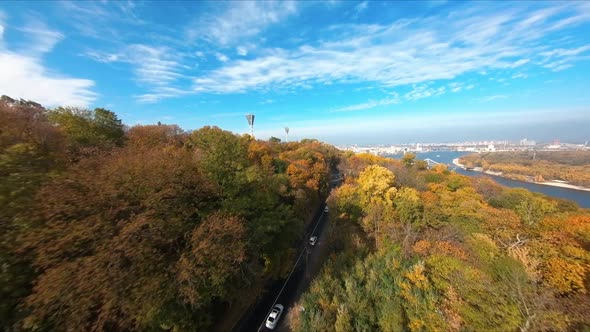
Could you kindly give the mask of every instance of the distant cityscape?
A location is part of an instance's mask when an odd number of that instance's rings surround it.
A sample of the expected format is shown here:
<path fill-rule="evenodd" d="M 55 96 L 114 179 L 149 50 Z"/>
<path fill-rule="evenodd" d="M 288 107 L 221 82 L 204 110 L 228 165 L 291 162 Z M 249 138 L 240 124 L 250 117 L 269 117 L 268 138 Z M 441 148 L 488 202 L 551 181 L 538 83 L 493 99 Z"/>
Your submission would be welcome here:
<path fill-rule="evenodd" d="M 472 141 L 452 143 L 413 143 L 390 145 L 352 145 L 336 146 L 341 150 L 357 152 L 364 152 L 379 155 L 386 155 L 410 152 L 417 153 L 437 151 L 454 151 L 477 152 L 525 151 L 561 151 L 584 150 L 590 150 L 587 140 L 584 144 L 568 143 L 563 143 L 558 140 L 552 142 L 540 143 L 524 138 L 517 142 L 513 141 Z"/>

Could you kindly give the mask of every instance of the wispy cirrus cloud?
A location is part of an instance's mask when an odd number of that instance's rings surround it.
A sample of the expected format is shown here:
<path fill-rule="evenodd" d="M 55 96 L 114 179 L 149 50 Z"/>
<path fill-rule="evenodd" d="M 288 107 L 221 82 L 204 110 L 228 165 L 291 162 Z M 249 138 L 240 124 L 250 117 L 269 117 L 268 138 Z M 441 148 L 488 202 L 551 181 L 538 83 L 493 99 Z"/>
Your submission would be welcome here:
<path fill-rule="evenodd" d="M 524 73 L 518 73 L 513 75 L 512 74 L 511 78 L 514 79 L 522 78 L 523 79 L 528 77 L 528 75 Z"/>
<path fill-rule="evenodd" d="M 531 12 L 523 9 L 497 11 L 490 15 L 485 5 L 454 13 L 451 23 L 446 15 L 407 20 L 398 20 L 389 25 L 347 25 L 347 29 L 331 29 L 336 32 L 343 30 L 342 36 L 334 35 L 331 41 L 322 41 L 301 46 L 295 50 L 275 49 L 260 50 L 260 56 L 254 59 L 232 61 L 194 79 L 194 92 L 237 93 L 254 90 L 277 89 L 288 89 L 299 86 L 303 87 L 318 84 L 357 82 L 374 82 L 386 87 L 416 84 L 432 81 L 453 79 L 465 73 L 518 68 L 527 65 L 534 65 L 555 55 L 541 53 L 554 51 L 547 46 L 540 46 L 540 41 L 554 31 L 567 28 L 590 20 L 579 12 L 587 9 L 586 5 L 557 6 Z M 405 97 L 409 100 L 442 94 L 445 90 L 433 91 L 426 89 Z M 552 69 L 562 69 L 581 58 L 562 58 L 563 63 L 556 64 Z M 535 56 L 544 60 L 531 61 Z M 564 48 L 563 53 L 572 52 Z M 568 21 L 567 17 L 577 17 Z M 546 67 L 552 66 L 547 62 Z"/>
<path fill-rule="evenodd" d="M 421 85 L 414 85 L 411 91 L 405 94 L 404 97 L 406 100 L 413 101 L 424 98 L 439 96 L 446 92 L 446 86 L 437 87 L 439 88 L 430 87 L 429 84 L 423 84 Z"/>
<path fill-rule="evenodd" d="M 84 36 L 107 41 L 119 41 L 122 37 L 122 31 L 114 27 L 115 24 L 122 24 L 128 26 L 140 26 L 146 24 L 135 12 L 137 6 L 134 1 L 86 1 L 82 2 L 76 1 L 58 1 L 62 14 L 67 18 L 67 22 L 74 28 L 73 31 Z"/>
<path fill-rule="evenodd" d="M 459 82 L 452 82 L 447 85 L 448 87 L 448 91 L 454 93 L 455 93 L 466 90 L 470 90 L 474 88 L 476 86 L 473 84 L 466 84 Z"/>
<path fill-rule="evenodd" d="M 354 9 L 357 15 L 365 11 L 368 7 L 368 1 L 364 1 L 356 5 Z"/>
<path fill-rule="evenodd" d="M 560 48 L 540 53 L 543 58 L 540 62 L 542 67 L 550 69 L 555 72 L 567 69 L 573 66 L 573 63 L 580 60 L 586 60 L 590 59 L 590 44 L 582 46 L 568 49 Z"/>
<path fill-rule="evenodd" d="M 297 2 L 293 1 L 241 1 L 227 3 L 227 7 L 220 13 L 212 14 L 208 14 L 198 18 L 187 30 L 187 36 L 191 39 L 201 39 L 216 45 L 226 46 L 243 41 L 243 39 L 255 36 L 271 25 L 279 22 L 289 16 L 297 13 Z"/>
<path fill-rule="evenodd" d="M 187 77 L 183 72 L 185 68 L 182 63 L 181 55 L 177 54 L 166 47 L 157 47 L 140 44 L 134 44 L 128 46 L 119 52 L 113 53 L 102 53 L 94 51 L 89 51 L 85 55 L 99 62 L 106 63 L 120 62 L 130 64 L 135 75 L 136 82 L 143 85 L 148 89 L 147 93 L 136 96 L 137 100 L 141 102 L 155 102 L 164 98 L 168 98 L 188 94 L 189 92 L 181 87 L 178 81 Z"/>
<path fill-rule="evenodd" d="M 364 110 L 372 109 L 381 106 L 396 104 L 400 104 L 406 101 L 413 101 L 425 98 L 439 96 L 449 92 L 455 93 L 464 90 L 470 90 L 475 86 L 472 84 L 467 85 L 459 82 L 451 82 L 446 86 L 432 87 L 431 84 L 425 84 L 413 85 L 410 91 L 401 96 L 396 92 L 390 92 L 388 97 L 379 100 L 371 99 L 364 103 L 357 104 L 341 107 L 334 110 L 331 112 L 344 112 Z"/>
<path fill-rule="evenodd" d="M 479 101 L 484 102 L 490 102 L 496 100 L 505 99 L 509 97 L 505 95 L 490 95 L 492 96 L 487 96 L 479 99 Z"/>
<path fill-rule="evenodd" d="M 52 50 L 58 42 L 60 42 L 65 36 L 59 31 L 50 29 L 43 21 L 37 18 L 31 18 L 25 26 L 18 28 L 27 37 L 26 46 L 23 51 L 38 55 L 46 53 Z"/>
<path fill-rule="evenodd" d="M 331 112 L 346 112 L 364 110 L 371 109 L 376 107 L 389 105 L 396 104 L 400 103 L 399 95 L 396 93 L 392 93 L 391 96 L 378 100 L 370 100 L 365 103 L 356 104 L 338 108 Z"/>

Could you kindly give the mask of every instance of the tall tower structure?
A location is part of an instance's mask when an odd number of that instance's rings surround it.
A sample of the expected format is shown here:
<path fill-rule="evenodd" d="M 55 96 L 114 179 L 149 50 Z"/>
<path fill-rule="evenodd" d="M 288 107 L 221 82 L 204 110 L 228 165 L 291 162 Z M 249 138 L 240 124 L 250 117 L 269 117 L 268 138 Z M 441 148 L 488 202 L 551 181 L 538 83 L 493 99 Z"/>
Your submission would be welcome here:
<path fill-rule="evenodd" d="M 252 137 L 253 138 L 254 138 L 254 134 L 253 131 L 255 115 L 253 114 L 245 114 L 246 118 L 250 127 L 250 133 Z"/>
<path fill-rule="evenodd" d="M 284 127 L 285 133 L 286 134 L 285 138 L 285 142 L 288 142 L 288 138 L 289 130 L 290 130 L 289 127 Z"/>

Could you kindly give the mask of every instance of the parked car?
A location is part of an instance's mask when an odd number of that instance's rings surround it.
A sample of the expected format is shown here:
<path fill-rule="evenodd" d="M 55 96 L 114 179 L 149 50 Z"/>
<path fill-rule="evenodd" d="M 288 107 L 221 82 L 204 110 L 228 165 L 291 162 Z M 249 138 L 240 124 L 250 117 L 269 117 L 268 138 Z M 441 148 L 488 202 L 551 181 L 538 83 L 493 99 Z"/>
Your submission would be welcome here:
<path fill-rule="evenodd" d="M 276 326 L 279 320 L 284 309 L 283 305 L 279 304 L 276 304 L 271 311 L 266 321 L 266 327 L 270 329 L 274 329 Z"/>
<path fill-rule="evenodd" d="M 310 236 L 309 243 L 311 246 L 315 246 L 315 245 L 317 241 L 317 236 L 312 236 L 311 238 Z"/>

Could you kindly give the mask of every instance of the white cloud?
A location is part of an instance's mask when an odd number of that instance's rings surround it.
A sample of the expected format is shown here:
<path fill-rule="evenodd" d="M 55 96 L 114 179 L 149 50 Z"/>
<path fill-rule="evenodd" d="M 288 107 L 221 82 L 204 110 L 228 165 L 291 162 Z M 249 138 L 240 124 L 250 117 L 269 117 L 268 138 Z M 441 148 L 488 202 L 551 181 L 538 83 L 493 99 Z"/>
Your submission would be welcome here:
<path fill-rule="evenodd" d="M 180 72 L 180 64 L 170 52 L 167 48 L 152 47 L 146 45 L 136 44 L 129 47 L 127 55 L 129 61 L 136 65 L 136 71 L 137 77 L 140 82 L 156 85 L 166 85 L 182 76 Z"/>
<path fill-rule="evenodd" d="M 489 96 L 481 98 L 480 99 L 481 102 L 488 102 L 496 100 L 504 99 L 509 98 L 505 95 L 491 95 L 493 96 Z"/>
<path fill-rule="evenodd" d="M 446 92 L 446 88 L 443 86 L 437 88 L 429 87 L 427 83 L 422 85 L 414 85 L 412 90 L 404 95 L 405 100 L 413 101 L 424 98 L 436 96 L 440 96 Z"/>
<path fill-rule="evenodd" d="M 524 11 L 507 10 L 490 14 L 485 5 L 455 13 L 452 21 L 447 16 L 436 16 L 410 20 L 398 20 L 389 25 L 349 25 L 332 27 L 333 41 L 324 41 L 316 44 L 304 45 L 294 50 L 274 49 L 259 50 L 260 57 L 250 60 L 233 61 L 194 79 L 194 92 L 232 93 L 259 90 L 279 89 L 286 90 L 299 88 L 317 84 L 329 84 L 339 82 L 371 82 L 386 87 L 416 84 L 440 80 L 449 80 L 470 72 L 487 72 L 500 69 L 516 68 L 528 63 L 539 65 L 539 61 L 531 62 L 531 58 L 539 57 L 541 51 L 547 51 L 547 43 L 541 43 L 553 27 L 543 17 L 550 18 L 554 16 L 563 17 L 569 9 L 562 6 L 555 7 L 553 11 L 528 13 Z M 436 91 L 430 89 L 405 96 L 409 100 L 442 94 L 446 91 L 443 86 Z M 568 63 L 582 59 L 569 58 L 564 63 L 553 65 L 552 70 L 561 69 Z"/>
<path fill-rule="evenodd" d="M 219 52 L 215 54 L 216 58 L 221 62 L 225 62 L 229 61 L 229 58 L 225 55 L 221 53 L 220 54 Z"/>
<path fill-rule="evenodd" d="M 160 86 L 156 87 L 149 88 L 151 92 L 139 95 L 134 96 L 138 102 L 147 103 L 154 103 L 166 98 L 171 98 L 189 94 L 189 92 L 185 90 L 177 88 L 164 86 Z"/>
<path fill-rule="evenodd" d="M 380 100 L 369 100 L 368 102 L 337 108 L 332 112 L 344 112 L 364 110 L 387 105 L 396 104 L 400 103 L 399 97 L 395 92 L 392 97 L 388 97 Z"/>
<path fill-rule="evenodd" d="M 575 48 L 571 49 L 567 49 L 561 48 L 553 50 L 540 53 L 541 56 L 548 57 L 556 57 L 575 56 L 586 52 L 590 50 L 590 45 L 584 45 L 586 46 L 582 46 Z"/>
<path fill-rule="evenodd" d="M 236 50 L 237 54 L 241 56 L 245 56 L 249 53 L 248 52 L 247 48 L 243 47 L 237 47 Z"/>
<path fill-rule="evenodd" d="M 28 45 L 22 52 L 15 52 L 7 48 L 3 40 L 3 35 L 5 28 L 4 22 L 5 16 L 0 10 L 0 71 L 2 79 L 0 79 L 0 92 L 13 98 L 21 98 L 38 102 L 47 107 L 60 106 L 74 106 L 87 107 L 96 99 L 97 94 L 91 90 L 94 86 L 93 80 L 65 77 L 55 71 L 47 69 L 42 62 L 42 55 L 52 50 L 57 43 L 65 37 L 57 31 L 49 29 L 45 23 L 39 19 L 30 21 L 26 26 L 15 29 L 24 33 L 23 41 Z"/>
<path fill-rule="evenodd" d="M 99 62 L 103 63 L 107 63 L 116 62 L 120 60 L 121 56 L 118 54 L 101 53 L 94 51 L 90 51 L 82 55 L 87 56 L 96 61 Z"/>
<path fill-rule="evenodd" d="M 131 1 L 124 2 L 120 1 L 59 1 L 60 12 L 66 22 L 74 28 L 73 31 L 81 35 L 109 42 L 117 41 L 121 41 L 126 34 L 135 29 L 118 29 L 114 26 L 121 24 L 134 27 L 145 25 L 146 22 L 138 18 L 135 12 L 135 3 Z"/>
<path fill-rule="evenodd" d="M 355 6 L 355 12 L 358 14 L 362 13 L 364 11 L 368 8 L 368 1 L 364 1 Z"/>
<path fill-rule="evenodd" d="M 226 10 L 220 14 L 216 15 L 210 14 L 199 18 L 187 31 L 189 39 L 203 39 L 211 43 L 226 46 L 241 41 L 245 38 L 256 36 L 270 25 L 278 23 L 287 17 L 297 12 L 297 3 L 294 1 L 241 1 L 228 3 Z"/>
<path fill-rule="evenodd" d="M 135 79 L 138 83 L 146 86 L 149 92 L 135 97 L 142 102 L 155 102 L 164 98 L 174 97 L 187 94 L 187 91 L 178 87 L 178 81 L 186 77 L 182 72 L 183 67 L 182 60 L 178 54 L 165 47 L 156 47 L 140 44 L 132 44 L 117 53 L 112 53 L 88 52 L 85 55 L 99 62 L 105 63 L 120 62 L 131 64 L 135 75 Z"/>
<path fill-rule="evenodd" d="M 590 52 L 590 45 L 585 45 L 579 47 L 567 49 L 561 48 L 548 51 L 540 53 L 540 56 L 543 57 L 540 61 L 541 66 L 545 68 L 550 69 L 555 72 L 563 70 L 572 67 L 574 62 L 582 60 L 586 60 L 590 59 L 590 54 L 584 54 Z"/>
<path fill-rule="evenodd" d="M 96 61 L 104 63 L 119 62 L 129 63 L 133 65 L 137 82 L 153 85 L 166 85 L 182 77 L 180 61 L 175 54 L 165 47 L 154 47 L 142 44 L 132 44 L 117 53 L 103 53 L 92 51 L 85 54 Z"/>
<path fill-rule="evenodd" d="M 461 83 L 457 82 L 452 82 L 448 84 L 449 90 L 454 93 L 459 92 L 464 89 L 469 89 L 473 87 L 473 85 L 465 86 Z"/>
<path fill-rule="evenodd" d="M 50 73 L 41 63 L 39 59 L 0 50 L 0 71 L 2 78 L 0 81 L 0 91 L 5 94 L 14 98 L 21 98 L 35 101 L 49 107 L 63 105 L 77 106 L 86 107 L 96 98 L 96 94 L 90 89 L 95 85 L 93 81 L 85 79 L 69 78 L 60 76 L 54 73 Z"/>
<path fill-rule="evenodd" d="M 523 79 L 528 77 L 528 75 L 523 73 L 518 73 L 513 75 L 512 74 L 512 79 L 514 79 L 523 78 Z"/>
<path fill-rule="evenodd" d="M 550 68 L 555 72 L 561 71 L 572 67 L 572 65 L 570 64 L 559 64 L 561 65 L 557 65 L 550 67 L 548 68 Z"/>
<path fill-rule="evenodd" d="M 521 59 L 509 65 L 510 68 L 515 68 L 523 65 L 530 62 L 530 59 Z"/>
<path fill-rule="evenodd" d="M 24 33 L 26 42 L 26 48 L 23 49 L 23 52 L 31 55 L 40 55 L 48 52 L 52 50 L 58 42 L 64 38 L 63 34 L 55 30 L 50 29 L 43 21 L 37 18 L 31 18 L 28 24 L 17 29 Z"/>

